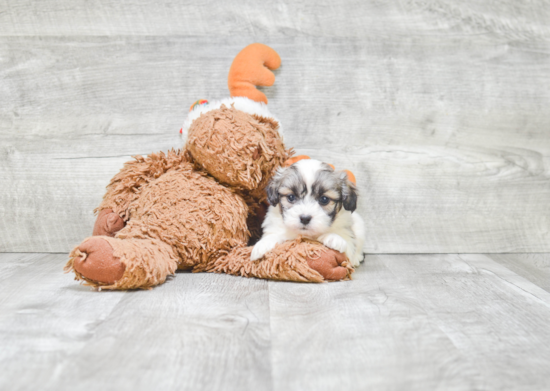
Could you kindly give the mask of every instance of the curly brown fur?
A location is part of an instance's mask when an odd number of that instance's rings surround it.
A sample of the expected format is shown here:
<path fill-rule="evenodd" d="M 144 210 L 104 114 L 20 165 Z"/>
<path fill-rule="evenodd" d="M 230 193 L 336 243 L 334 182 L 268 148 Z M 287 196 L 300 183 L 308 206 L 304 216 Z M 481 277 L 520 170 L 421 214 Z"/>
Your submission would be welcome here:
<path fill-rule="evenodd" d="M 195 161 L 199 162 L 205 170 L 222 183 L 251 195 L 259 202 L 264 198 L 263 191 L 269 179 L 288 157 L 289 153 L 285 149 L 278 131 L 278 123 L 274 120 L 248 114 L 234 108 L 223 105 L 219 109 L 213 110 L 195 120 L 188 133 L 187 147 Z"/>
<path fill-rule="evenodd" d="M 261 260 L 251 262 L 249 257 L 253 247 L 244 247 L 234 249 L 231 253 L 224 257 L 219 258 L 206 269 L 210 272 L 224 273 L 246 277 L 252 277 L 276 280 L 303 282 L 324 282 L 325 278 L 318 272 L 312 269 L 308 264 L 308 260 L 319 258 L 325 253 L 330 250 L 323 246 L 319 243 L 305 238 L 301 238 L 296 240 L 284 242 L 276 247 Z M 348 271 L 344 280 L 349 280 L 354 270 L 348 261 L 344 261 L 340 266 Z"/>
<path fill-rule="evenodd" d="M 221 185 L 203 173 L 195 171 L 190 163 L 185 163 L 167 172 L 142 190 L 139 198 L 130 204 L 128 208 L 131 218 L 125 228 L 117 233 L 116 237 L 121 239 L 134 238 L 140 239 L 149 238 L 156 238 L 172 247 L 178 256 L 178 267 L 183 269 L 196 268 L 200 269 L 209 262 L 236 247 L 244 245 L 248 242 L 249 234 L 246 224 L 248 208 L 243 199 L 229 189 Z"/>
<path fill-rule="evenodd" d="M 134 160 L 125 163 L 123 168 L 111 180 L 106 189 L 107 190 L 100 205 L 93 212 L 97 214 L 100 210 L 111 209 L 125 220 L 129 219 L 128 212 L 128 207 L 130 203 L 138 198 L 142 187 L 158 178 L 167 171 L 191 160 L 188 151 L 175 150 L 171 150 L 166 153 L 162 152 L 149 154 L 146 158 L 140 155 L 134 156 Z"/>

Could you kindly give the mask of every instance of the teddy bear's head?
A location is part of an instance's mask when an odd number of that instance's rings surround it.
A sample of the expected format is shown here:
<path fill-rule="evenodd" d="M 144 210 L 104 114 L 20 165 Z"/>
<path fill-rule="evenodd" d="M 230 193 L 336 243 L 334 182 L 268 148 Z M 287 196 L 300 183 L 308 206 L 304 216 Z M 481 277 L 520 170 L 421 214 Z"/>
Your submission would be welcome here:
<path fill-rule="evenodd" d="M 277 168 L 281 166 L 289 156 L 289 152 L 285 149 L 281 135 L 279 122 L 268 113 L 266 105 L 251 101 L 246 98 L 235 98 L 215 103 L 214 108 L 208 107 L 206 111 L 193 120 L 187 131 L 187 137 L 186 148 L 190 153 L 194 161 L 220 182 L 236 188 L 250 191 L 258 189 L 263 190 Z"/>
<path fill-rule="evenodd" d="M 274 83 L 275 77 L 271 70 L 279 68 L 281 60 L 277 53 L 271 48 L 265 45 L 256 43 L 246 47 L 235 57 L 229 72 L 228 82 L 231 98 L 209 103 L 202 100 L 193 105 L 182 130 L 187 136 L 186 148 L 196 163 L 220 182 L 236 189 L 251 192 L 253 197 L 262 192 L 277 168 L 281 166 L 292 152 L 285 150 L 281 134 L 282 130 L 278 121 L 268 110 L 266 96 L 254 86 L 269 86 Z"/>

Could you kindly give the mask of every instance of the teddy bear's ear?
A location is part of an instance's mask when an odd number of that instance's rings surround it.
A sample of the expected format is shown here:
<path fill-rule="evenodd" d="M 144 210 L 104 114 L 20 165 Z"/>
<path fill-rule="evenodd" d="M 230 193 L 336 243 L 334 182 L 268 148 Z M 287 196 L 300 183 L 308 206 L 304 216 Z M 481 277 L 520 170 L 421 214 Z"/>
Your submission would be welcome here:
<path fill-rule="evenodd" d="M 275 75 L 270 71 L 279 68 L 281 64 L 281 60 L 277 52 L 268 46 L 258 43 L 254 43 L 246 47 L 237 54 L 230 68 L 228 79 L 228 86 L 231 97 L 246 97 L 254 101 L 259 102 L 268 103 L 267 97 L 263 93 L 256 89 L 256 86 L 272 86 L 275 81 Z"/>

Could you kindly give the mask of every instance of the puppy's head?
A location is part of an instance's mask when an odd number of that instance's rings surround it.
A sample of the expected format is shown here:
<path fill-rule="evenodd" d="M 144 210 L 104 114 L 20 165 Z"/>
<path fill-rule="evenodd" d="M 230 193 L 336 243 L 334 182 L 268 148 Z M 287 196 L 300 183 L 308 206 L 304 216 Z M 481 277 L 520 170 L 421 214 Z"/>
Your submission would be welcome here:
<path fill-rule="evenodd" d="M 313 159 L 306 159 L 298 162 L 287 168 L 279 169 L 276 174 L 271 180 L 267 187 L 267 194 L 270 205 L 279 206 L 286 228 L 297 232 L 305 236 L 316 237 L 328 231 L 338 214 L 343 210 L 352 212 L 356 209 L 357 199 L 357 191 L 355 186 L 348 178 L 346 172 L 337 172 L 329 165 Z"/>

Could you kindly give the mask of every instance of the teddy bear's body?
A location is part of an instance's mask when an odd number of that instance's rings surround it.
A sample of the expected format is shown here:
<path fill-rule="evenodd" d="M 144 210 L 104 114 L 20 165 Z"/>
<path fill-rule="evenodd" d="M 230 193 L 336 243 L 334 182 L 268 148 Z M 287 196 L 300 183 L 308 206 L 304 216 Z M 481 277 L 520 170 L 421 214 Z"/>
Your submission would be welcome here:
<path fill-rule="evenodd" d="M 326 279 L 341 279 L 349 276 L 352 270 L 341 255 L 314 242 L 302 240 L 284 244 L 260 261 L 250 262 L 250 248 L 246 247 L 252 236 L 259 237 L 259 229 L 266 200 L 265 187 L 275 172 L 291 155 L 291 151 L 285 149 L 277 120 L 268 113 L 265 104 L 242 98 L 235 98 L 226 102 L 197 110 L 187 129 L 187 142 L 184 150 L 150 155 L 146 158 L 139 156 L 125 166 L 112 180 L 100 206 L 93 237 L 87 239 L 74 249 L 66 269 L 75 271 L 77 279 L 83 279 L 92 285 L 109 289 L 148 288 L 161 283 L 177 269 L 220 272 L 248 276 L 299 281 L 322 281 Z"/>
<path fill-rule="evenodd" d="M 170 246 L 177 258 L 177 269 L 189 269 L 202 270 L 213 260 L 227 253 L 233 248 L 246 245 L 249 237 L 246 221 L 248 208 L 242 197 L 201 172 L 194 170 L 192 163 L 183 163 L 178 167 L 170 170 L 141 189 L 139 198 L 131 204 L 131 218 L 125 227 L 114 236 L 120 239 L 145 239 L 152 237 Z"/>

